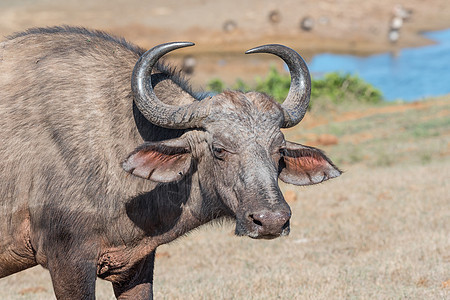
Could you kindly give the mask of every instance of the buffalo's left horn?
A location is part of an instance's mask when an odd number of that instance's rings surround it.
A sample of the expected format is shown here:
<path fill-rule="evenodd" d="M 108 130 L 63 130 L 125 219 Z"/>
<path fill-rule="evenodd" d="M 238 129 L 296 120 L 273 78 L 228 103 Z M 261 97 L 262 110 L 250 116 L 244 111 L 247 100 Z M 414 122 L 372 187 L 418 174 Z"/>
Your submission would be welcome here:
<path fill-rule="evenodd" d="M 284 116 L 284 123 L 282 127 L 285 128 L 293 127 L 301 121 L 307 110 L 309 103 L 311 91 L 311 82 L 309 70 L 303 58 L 294 50 L 285 46 L 276 44 L 270 44 L 257 47 L 244 52 L 247 54 L 258 53 L 268 53 L 276 55 L 282 59 L 287 65 L 289 69 L 291 77 L 291 83 L 288 95 L 282 105 Z"/>
<path fill-rule="evenodd" d="M 153 124 L 166 128 L 181 129 L 199 127 L 200 121 L 206 116 L 205 105 L 194 98 L 192 104 L 177 106 L 167 104 L 158 99 L 153 89 L 151 79 L 151 72 L 153 67 L 162 56 L 173 50 L 194 45 L 192 42 L 175 42 L 158 45 L 143 54 L 135 65 L 132 76 L 132 90 L 134 94 L 134 100 L 141 113 Z"/>

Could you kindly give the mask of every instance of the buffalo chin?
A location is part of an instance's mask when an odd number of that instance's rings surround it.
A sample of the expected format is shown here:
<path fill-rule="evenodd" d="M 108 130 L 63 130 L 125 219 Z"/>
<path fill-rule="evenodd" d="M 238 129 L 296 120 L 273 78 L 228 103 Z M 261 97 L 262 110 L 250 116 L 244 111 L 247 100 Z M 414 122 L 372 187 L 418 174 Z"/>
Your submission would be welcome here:
<path fill-rule="evenodd" d="M 264 239 L 268 240 L 273 239 L 284 236 L 288 236 L 290 232 L 290 227 L 288 224 L 281 232 L 273 234 L 262 234 L 257 231 L 259 230 L 248 231 L 244 229 L 236 227 L 235 231 L 235 235 L 240 236 L 245 236 L 249 237 L 253 239 Z"/>

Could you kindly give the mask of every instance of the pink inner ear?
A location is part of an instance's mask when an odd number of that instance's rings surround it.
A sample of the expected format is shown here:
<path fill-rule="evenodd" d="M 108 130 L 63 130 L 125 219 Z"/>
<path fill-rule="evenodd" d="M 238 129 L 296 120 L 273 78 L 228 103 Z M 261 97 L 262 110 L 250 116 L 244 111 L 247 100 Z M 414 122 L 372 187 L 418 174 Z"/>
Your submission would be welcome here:
<path fill-rule="evenodd" d="M 292 170 L 292 171 L 296 170 L 298 172 L 304 172 L 309 173 L 314 171 L 319 168 L 323 168 L 327 163 L 325 160 L 319 157 L 312 156 L 294 157 L 290 157 L 288 156 L 283 158 L 288 168 Z"/>
<path fill-rule="evenodd" d="M 283 156 L 284 165 L 281 166 L 279 177 L 283 182 L 299 185 L 307 185 L 319 183 L 329 179 L 334 178 L 340 175 L 341 171 L 333 165 L 333 163 L 318 149 L 312 147 L 308 147 L 298 144 L 288 143 L 288 148 L 287 155 Z"/>
<path fill-rule="evenodd" d="M 159 152 L 153 151 L 140 151 L 131 156 L 129 162 L 129 167 L 134 175 L 145 178 L 150 179 L 153 173 L 158 173 L 157 176 L 165 176 L 162 174 L 166 174 L 170 177 L 174 175 L 179 173 L 180 165 L 184 163 L 186 159 L 186 155 L 180 154 L 165 155 Z"/>

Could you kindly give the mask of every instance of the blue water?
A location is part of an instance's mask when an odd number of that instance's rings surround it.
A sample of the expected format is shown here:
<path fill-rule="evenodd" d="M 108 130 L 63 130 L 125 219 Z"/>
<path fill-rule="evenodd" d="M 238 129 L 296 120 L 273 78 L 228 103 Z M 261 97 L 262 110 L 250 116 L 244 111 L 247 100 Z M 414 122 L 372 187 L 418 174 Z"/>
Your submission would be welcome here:
<path fill-rule="evenodd" d="M 385 98 L 388 101 L 400 99 L 408 101 L 419 100 L 422 98 L 441 95 L 450 93 L 450 29 L 445 30 L 425 33 L 425 36 L 437 42 L 436 44 L 428 46 L 416 48 L 407 48 L 402 50 L 394 56 L 388 53 L 363 57 L 348 55 L 323 54 L 315 55 L 309 65 L 312 76 L 335 71 L 346 73 L 356 74 L 372 84 L 382 91 Z"/>

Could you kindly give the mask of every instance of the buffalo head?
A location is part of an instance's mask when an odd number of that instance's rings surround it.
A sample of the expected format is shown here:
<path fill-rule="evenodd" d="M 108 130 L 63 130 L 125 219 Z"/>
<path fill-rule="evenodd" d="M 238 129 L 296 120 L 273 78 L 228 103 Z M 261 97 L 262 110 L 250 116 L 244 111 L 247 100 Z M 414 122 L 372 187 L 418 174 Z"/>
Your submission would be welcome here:
<path fill-rule="evenodd" d="M 158 182 L 170 182 L 179 180 L 188 174 L 195 173 L 201 194 L 212 202 L 224 206 L 236 220 L 236 235 L 248 235 L 253 238 L 273 238 L 288 234 L 291 211 L 282 194 L 278 185 L 278 178 L 287 183 L 298 185 L 308 185 L 318 183 L 339 176 L 341 172 L 320 150 L 286 141 L 280 129 L 294 126 L 301 121 L 308 107 L 311 89 L 310 75 L 305 62 L 296 51 L 281 45 L 266 45 L 249 50 L 245 53 L 270 53 L 279 56 L 288 66 L 291 76 L 291 85 L 288 96 L 281 105 L 265 94 L 254 92 L 245 93 L 234 91 L 228 91 L 200 100 L 192 99 L 192 104 L 177 106 L 167 104 L 158 99 L 153 90 L 150 73 L 153 67 L 163 55 L 175 49 L 193 45 L 192 43 L 170 43 L 157 46 L 144 54 L 136 64 L 132 77 L 132 86 L 136 105 L 144 116 L 152 123 L 161 127 L 177 129 L 186 129 L 185 133 L 179 138 L 157 142 L 146 142 L 135 150 L 123 163 L 123 168 L 134 175 Z"/>

